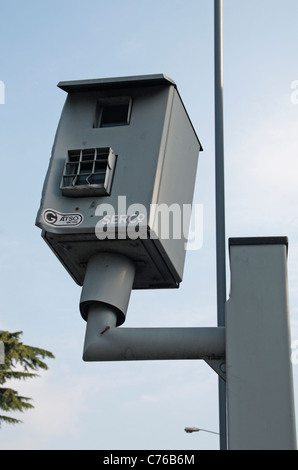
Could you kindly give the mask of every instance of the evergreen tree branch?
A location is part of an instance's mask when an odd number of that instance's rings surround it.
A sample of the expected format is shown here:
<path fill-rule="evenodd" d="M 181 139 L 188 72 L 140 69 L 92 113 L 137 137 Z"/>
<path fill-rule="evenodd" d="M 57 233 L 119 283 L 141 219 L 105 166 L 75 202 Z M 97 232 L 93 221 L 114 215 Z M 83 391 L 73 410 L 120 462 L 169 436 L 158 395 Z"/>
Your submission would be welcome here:
<path fill-rule="evenodd" d="M 4 385 L 7 380 L 16 379 L 20 380 L 23 379 L 34 378 L 38 376 L 36 372 L 40 369 L 47 370 L 48 367 L 44 359 L 49 358 L 54 358 L 54 355 L 49 351 L 39 348 L 25 345 L 20 341 L 21 331 L 11 333 L 7 331 L 0 331 L 0 339 L 4 344 L 5 353 L 4 358 L 4 364 L 0 364 L 0 385 Z M 17 391 L 10 388 L 0 387 L 0 408 L 4 411 L 18 411 L 22 412 L 30 408 L 35 408 L 30 402 L 31 398 L 20 396 Z M 15 424 L 22 421 L 8 416 L 0 416 L 0 427 L 2 422 Z"/>

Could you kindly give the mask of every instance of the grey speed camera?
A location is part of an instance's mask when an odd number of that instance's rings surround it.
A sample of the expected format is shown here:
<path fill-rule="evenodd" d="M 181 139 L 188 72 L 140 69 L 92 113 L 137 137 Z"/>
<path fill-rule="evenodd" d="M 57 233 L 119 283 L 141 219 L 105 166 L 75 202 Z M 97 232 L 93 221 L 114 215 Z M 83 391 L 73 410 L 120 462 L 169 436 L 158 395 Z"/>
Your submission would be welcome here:
<path fill-rule="evenodd" d="M 79 285 L 83 284 L 87 264 L 91 256 L 98 253 L 118 253 L 131 259 L 135 265 L 136 271 L 133 288 L 137 289 L 178 287 L 183 275 L 189 220 L 182 217 L 182 210 L 192 205 L 198 159 L 201 145 L 174 82 L 163 74 L 153 75 L 59 82 L 58 87 L 67 93 L 53 147 L 36 222 L 42 230 L 42 236 L 72 277 Z"/>

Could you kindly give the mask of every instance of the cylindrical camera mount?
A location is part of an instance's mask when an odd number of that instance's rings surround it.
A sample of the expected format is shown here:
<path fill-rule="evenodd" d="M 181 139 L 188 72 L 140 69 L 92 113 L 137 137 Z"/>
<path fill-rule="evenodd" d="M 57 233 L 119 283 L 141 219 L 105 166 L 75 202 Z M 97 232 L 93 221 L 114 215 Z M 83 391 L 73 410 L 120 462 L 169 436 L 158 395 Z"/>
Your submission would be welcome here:
<path fill-rule="evenodd" d="M 116 316 L 116 327 L 124 323 L 135 275 L 135 265 L 130 259 L 122 255 L 111 253 L 98 253 L 89 260 L 84 281 L 80 302 L 80 311 L 83 318 L 87 321 L 89 310 L 92 307 L 96 307 L 101 304 L 105 311 L 108 311 Z"/>

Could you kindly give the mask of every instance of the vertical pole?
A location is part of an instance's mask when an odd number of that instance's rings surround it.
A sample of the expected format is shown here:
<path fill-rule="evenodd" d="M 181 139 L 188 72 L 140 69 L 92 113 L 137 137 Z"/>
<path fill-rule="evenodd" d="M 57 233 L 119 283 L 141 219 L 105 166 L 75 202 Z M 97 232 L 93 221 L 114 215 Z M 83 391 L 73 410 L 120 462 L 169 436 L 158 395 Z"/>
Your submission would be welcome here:
<path fill-rule="evenodd" d="M 223 54 L 222 31 L 222 0 L 214 0 L 214 55 L 215 77 L 215 181 L 216 203 L 216 249 L 217 271 L 217 316 L 218 326 L 225 326 L 226 279 L 225 242 L 225 201 L 224 178 L 224 136 L 223 113 Z M 226 385 L 222 378 L 219 378 L 219 416 L 220 438 L 220 449 L 225 451 L 227 447 L 226 436 Z"/>
<path fill-rule="evenodd" d="M 231 294 L 226 306 L 226 347 L 227 381 L 228 431 L 228 450 L 297 450 L 292 366 L 291 361 L 291 340 L 287 274 L 287 248 L 288 242 L 286 237 L 230 239 Z"/>

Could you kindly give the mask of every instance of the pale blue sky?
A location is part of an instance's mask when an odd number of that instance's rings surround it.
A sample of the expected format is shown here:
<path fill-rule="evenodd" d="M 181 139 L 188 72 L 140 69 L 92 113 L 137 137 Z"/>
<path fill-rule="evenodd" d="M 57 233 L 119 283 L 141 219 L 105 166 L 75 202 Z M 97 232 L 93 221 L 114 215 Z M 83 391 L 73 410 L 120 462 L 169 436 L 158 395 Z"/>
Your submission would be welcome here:
<path fill-rule="evenodd" d="M 187 253 L 184 281 L 178 291 L 133 292 L 125 326 L 216 326 L 214 183 L 213 23 L 213 2 L 209 0 L 146 0 L 74 1 L 64 0 L 47 2 L 15 0 L 1 3 L 0 55 L 1 59 L 0 78 L 5 84 L 5 104 L 0 106 L 2 221 L 0 227 L 1 291 L 2 309 L 0 329 L 24 330 L 23 342 L 50 349 L 56 356 L 48 371 L 34 381 L 16 384 L 21 391 L 34 399 L 35 409 L 19 416 L 25 423 L 15 427 L 3 426 L 1 430 L 0 449 L 218 449 L 218 436 L 203 433 L 188 435 L 183 431 L 185 426 L 197 426 L 218 432 L 217 376 L 204 362 L 170 362 L 87 364 L 81 360 L 85 327 L 79 313 L 80 288 L 76 286 L 41 238 L 39 230 L 34 224 L 54 136 L 66 94 L 55 86 L 62 80 L 165 73 L 175 81 L 204 149 L 200 157 L 194 203 L 204 204 L 204 242 L 201 250 Z M 298 78 L 297 52 L 298 34 L 298 4 L 296 0 L 224 0 L 224 68 L 226 211 L 227 237 L 285 235 L 289 236 L 289 285 L 293 340 L 298 339 L 298 271 L 297 267 L 298 241 L 297 177 L 298 173 L 298 106 L 291 102 L 291 83 Z M 298 391 L 298 365 L 294 365 L 294 383 Z"/>

